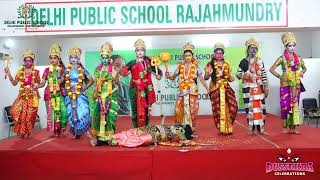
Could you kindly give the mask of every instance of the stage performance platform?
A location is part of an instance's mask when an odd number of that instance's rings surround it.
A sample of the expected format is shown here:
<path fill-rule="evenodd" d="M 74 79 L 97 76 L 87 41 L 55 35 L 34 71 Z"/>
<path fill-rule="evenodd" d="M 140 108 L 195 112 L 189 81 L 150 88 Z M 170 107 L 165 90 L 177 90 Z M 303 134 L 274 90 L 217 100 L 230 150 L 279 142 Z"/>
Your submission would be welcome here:
<path fill-rule="evenodd" d="M 91 147 L 88 137 L 84 136 L 79 140 L 73 139 L 71 135 L 67 134 L 63 137 L 58 138 L 46 130 L 36 131 L 31 138 L 23 139 L 16 137 L 0 141 L 0 179 L 126 179 L 151 179 L 155 180 L 182 179 L 250 179 L 257 177 L 264 179 L 273 178 L 281 178 L 274 172 L 266 172 L 266 162 L 280 163 L 279 155 L 285 155 L 289 160 L 291 156 L 299 156 L 297 163 L 304 163 L 313 162 L 314 172 L 305 172 L 304 179 L 319 179 L 320 149 L 320 129 L 307 126 L 297 127 L 298 134 L 282 134 L 281 121 L 279 117 L 268 114 L 265 129 L 265 135 L 254 134 L 248 136 L 246 118 L 244 114 L 238 114 L 234 127 L 233 135 L 223 136 L 218 134 L 211 116 L 198 116 L 196 133 L 199 137 L 193 140 L 200 143 L 211 144 L 213 146 L 200 146 L 188 147 L 154 146 L 134 148 L 112 147 Z M 130 117 L 119 117 L 117 123 L 117 132 L 128 129 L 132 126 Z M 160 117 L 154 117 L 150 122 L 155 123 L 160 123 Z M 166 117 L 166 122 L 171 125 L 174 117 Z M 294 179 L 302 176 L 280 176 L 286 178 Z M 288 148 L 292 149 L 291 154 L 287 153 Z"/>

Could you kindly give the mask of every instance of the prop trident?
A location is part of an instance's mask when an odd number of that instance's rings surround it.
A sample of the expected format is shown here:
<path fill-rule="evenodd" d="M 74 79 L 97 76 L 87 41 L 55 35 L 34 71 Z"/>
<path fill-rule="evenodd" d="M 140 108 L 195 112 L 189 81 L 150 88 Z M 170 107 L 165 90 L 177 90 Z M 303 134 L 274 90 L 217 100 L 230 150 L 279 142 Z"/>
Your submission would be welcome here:
<path fill-rule="evenodd" d="M 13 59 L 11 56 L 4 56 L 3 60 L 5 60 L 5 69 L 8 68 L 10 63 Z M 7 79 L 7 73 L 5 76 L 5 79 Z"/>

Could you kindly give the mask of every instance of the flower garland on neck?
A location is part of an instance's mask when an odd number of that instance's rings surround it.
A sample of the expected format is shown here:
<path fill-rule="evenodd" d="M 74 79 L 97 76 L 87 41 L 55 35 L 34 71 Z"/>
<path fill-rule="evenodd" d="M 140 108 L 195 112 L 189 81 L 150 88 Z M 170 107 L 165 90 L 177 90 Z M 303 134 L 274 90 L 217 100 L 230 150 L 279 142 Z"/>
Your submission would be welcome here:
<path fill-rule="evenodd" d="M 228 63 L 225 61 L 224 60 L 222 66 L 219 66 L 219 62 L 218 64 L 217 60 L 214 60 L 214 67 L 216 74 L 216 82 L 220 85 L 222 85 L 222 83 L 227 84 L 227 81 L 222 81 L 222 79 L 228 80 L 229 78 L 229 72 L 227 66 L 228 68 Z"/>
<path fill-rule="evenodd" d="M 295 71 L 300 69 L 301 65 L 298 57 L 296 53 L 294 51 L 293 54 L 293 65 L 289 55 L 290 54 L 286 51 L 284 51 L 284 55 L 286 62 L 285 60 L 285 65 L 288 67 L 290 67 L 292 71 Z"/>
<path fill-rule="evenodd" d="M 191 86 L 194 80 L 195 73 L 196 69 L 196 65 L 193 61 L 190 68 L 189 66 L 189 68 L 187 76 L 185 74 L 186 69 L 185 65 L 186 65 L 185 63 L 181 64 L 179 68 L 180 74 L 180 87 L 181 91 L 182 89 L 186 90 L 190 89 Z"/>
<path fill-rule="evenodd" d="M 98 88 L 98 96 L 101 92 L 101 91 L 104 81 L 108 81 L 107 87 L 107 91 L 108 95 L 111 95 L 112 91 L 112 79 L 106 77 L 109 75 L 113 76 L 112 75 L 113 64 L 109 64 L 107 70 L 102 64 L 98 67 L 97 71 L 98 70 L 97 86 Z M 108 71 L 108 75 L 107 73 Z"/>
<path fill-rule="evenodd" d="M 49 77 L 48 79 L 50 92 L 51 100 L 51 105 L 54 111 L 60 111 L 60 96 L 59 98 L 60 86 L 58 80 L 58 72 L 60 67 L 57 66 L 56 68 L 51 64 L 50 63 L 49 70 Z"/>
<path fill-rule="evenodd" d="M 97 86 L 98 100 L 101 110 L 101 111 L 105 116 L 109 110 L 111 103 L 111 101 L 106 102 L 105 106 L 104 107 L 103 102 L 101 98 L 101 91 L 104 81 L 108 80 L 107 81 L 107 94 L 109 97 L 112 93 L 112 77 L 111 79 L 106 77 L 107 76 L 112 76 L 112 64 L 109 64 L 108 69 L 108 75 L 107 72 L 107 71 L 104 67 L 103 69 L 103 65 L 98 66 L 99 76 L 97 80 Z"/>
<path fill-rule="evenodd" d="M 285 61 L 282 61 L 283 65 L 287 67 L 287 77 L 289 81 L 288 82 L 289 86 L 299 88 L 300 86 L 300 74 L 299 69 L 300 71 L 301 65 L 299 59 L 296 53 L 294 51 L 293 54 L 293 64 L 287 51 L 284 52 Z"/>
<path fill-rule="evenodd" d="M 65 78 L 66 79 L 65 84 L 67 90 L 68 96 L 74 100 L 76 99 L 81 92 L 83 84 L 83 70 L 80 64 L 78 64 L 78 73 L 79 73 L 78 77 L 78 81 L 77 83 L 75 92 L 72 91 L 71 86 L 70 76 L 70 72 L 72 68 L 72 66 L 70 63 L 66 71 Z"/>
<path fill-rule="evenodd" d="M 19 91 L 20 91 L 21 96 L 27 99 L 29 99 L 32 94 L 32 90 L 31 92 L 29 87 L 28 89 L 25 84 L 25 78 L 28 78 L 29 74 L 26 74 L 24 65 L 20 70 L 19 73 L 19 77 L 20 87 Z M 32 75 L 31 86 L 32 87 L 34 86 L 35 76 L 35 70 L 34 66 L 32 66 L 31 71 Z M 26 76 L 28 77 L 25 77 Z"/>

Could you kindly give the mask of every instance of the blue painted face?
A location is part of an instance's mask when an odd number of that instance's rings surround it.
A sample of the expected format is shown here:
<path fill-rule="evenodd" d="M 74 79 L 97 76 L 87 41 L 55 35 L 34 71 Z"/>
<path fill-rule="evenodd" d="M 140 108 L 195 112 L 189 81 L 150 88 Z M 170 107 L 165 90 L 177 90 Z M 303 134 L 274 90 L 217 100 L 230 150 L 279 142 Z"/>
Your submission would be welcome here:
<path fill-rule="evenodd" d="M 101 63 L 104 65 L 108 65 L 109 63 L 109 56 L 107 55 L 103 55 L 105 56 L 101 56 Z"/>
<path fill-rule="evenodd" d="M 73 65 L 76 65 L 78 63 L 78 59 L 77 56 L 72 55 L 71 57 L 70 55 L 69 61 L 70 59 L 70 63 Z"/>

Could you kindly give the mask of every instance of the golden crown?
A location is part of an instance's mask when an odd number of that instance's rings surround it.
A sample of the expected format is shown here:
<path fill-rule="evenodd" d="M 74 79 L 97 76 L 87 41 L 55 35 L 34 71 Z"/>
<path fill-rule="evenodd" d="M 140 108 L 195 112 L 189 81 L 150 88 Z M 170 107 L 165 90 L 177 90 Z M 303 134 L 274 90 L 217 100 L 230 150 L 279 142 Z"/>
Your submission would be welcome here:
<path fill-rule="evenodd" d="M 61 46 L 60 48 L 59 44 L 56 43 L 54 44 L 50 47 L 49 56 L 58 56 L 56 57 L 61 58 Z"/>
<path fill-rule="evenodd" d="M 72 56 L 77 56 L 79 60 L 82 52 L 80 48 L 76 45 L 73 45 L 73 46 L 69 51 L 68 53 L 69 57 Z"/>
<path fill-rule="evenodd" d="M 112 45 L 108 42 L 106 42 L 101 46 L 100 51 L 100 55 L 102 56 L 103 55 L 107 55 L 111 56 L 113 49 Z"/>
<path fill-rule="evenodd" d="M 219 42 L 217 42 L 214 46 L 214 50 L 219 49 L 220 49 L 224 50 L 225 48 L 224 44 L 223 44 Z"/>
<path fill-rule="evenodd" d="M 291 32 L 287 32 L 283 34 L 282 37 L 282 41 L 285 46 L 286 46 L 290 43 L 292 43 L 296 44 L 296 39 L 295 35 Z"/>
<path fill-rule="evenodd" d="M 23 54 L 23 58 L 27 58 L 28 57 L 33 59 L 34 60 L 35 59 L 35 55 L 33 51 L 28 49 L 26 49 Z"/>
<path fill-rule="evenodd" d="M 257 39 L 252 38 L 248 39 L 245 43 L 246 48 L 247 48 L 248 50 L 249 46 L 254 45 L 259 49 L 258 45 L 259 47 L 259 45 L 257 41 L 255 40 Z"/>
<path fill-rule="evenodd" d="M 187 43 L 187 44 L 183 46 L 183 51 L 187 51 L 188 50 L 192 52 L 194 55 L 194 45 L 190 43 Z"/>
<path fill-rule="evenodd" d="M 135 43 L 134 45 L 135 49 L 140 48 L 146 49 L 145 43 L 142 39 L 138 39 Z"/>

